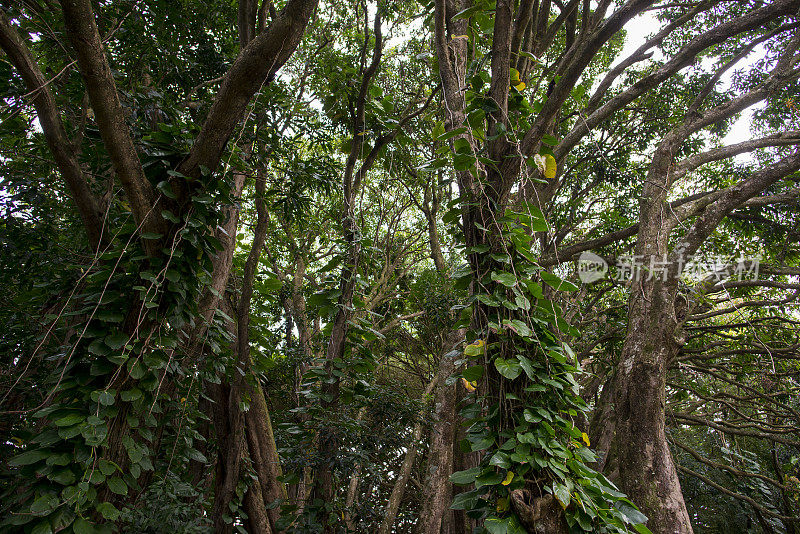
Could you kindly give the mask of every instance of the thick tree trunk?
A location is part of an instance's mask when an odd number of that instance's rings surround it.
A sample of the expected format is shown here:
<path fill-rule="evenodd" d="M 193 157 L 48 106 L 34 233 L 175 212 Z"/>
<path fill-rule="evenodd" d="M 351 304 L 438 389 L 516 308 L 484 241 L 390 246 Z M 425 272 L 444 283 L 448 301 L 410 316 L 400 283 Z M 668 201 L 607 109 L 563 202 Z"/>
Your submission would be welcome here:
<path fill-rule="evenodd" d="M 674 309 L 676 282 L 666 283 L 659 280 L 641 280 L 633 282 L 629 306 L 628 330 L 620 361 L 617 367 L 615 388 L 616 439 L 622 488 L 649 518 L 647 525 L 655 534 L 692 534 L 692 527 L 682 495 L 680 484 L 665 432 L 665 387 L 667 366 L 679 348 L 676 332 L 678 325 Z"/>
<path fill-rule="evenodd" d="M 260 383 L 256 381 L 254 386 L 248 386 L 248 392 L 250 400 L 250 408 L 245 414 L 245 432 L 249 455 L 253 469 L 257 475 L 263 506 L 269 506 L 279 499 L 286 499 L 287 495 L 284 486 L 277 480 L 282 474 L 281 465 L 274 437 L 271 420 L 263 391 Z M 280 517 L 280 508 L 272 505 L 267 512 L 267 518 L 271 532 L 275 530 L 275 523 Z"/>
<path fill-rule="evenodd" d="M 267 500 L 264 496 L 260 482 L 256 480 L 252 482 L 244 496 L 243 507 L 247 517 L 247 533 L 272 534 L 274 531 L 270 525 L 270 521 L 265 504 Z"/>
<path fill-rule="evenodd" d="M 592 414 L 588 432 L 592 446 L 599 458 L 594 468 L 604 473 L 611 481 L 618 479 L 618 474 L 615 473 L 617 466 L 615 459 L 616 454 L 614 442 L 616 434 L 616 417 L 614 409 L 614 377 L 606 379 Z"/>
<path fill-rule="evenodd" d="M 231 394 L 230 388 L 223 384 L 211 385 L 214 403 L 212 418 L 214 422 L 218 451 L 215 472 L 214 498 L 212 515 L 215 532 L 219 534 L 227 534 L 232 532 L 232 515 L 229 506 L 239 480 L 240 465 L 244 451 L 243 419 L 237 405 L 232 414 L 229 405 Z M 230 517 L 230 522 L 225 520 L 226 516 Z"/>
<path fill-rule="evenodd" d="M 453 445 L 456 435 L 456 419 L 457 389 L 455 384 L 447 385 L 447 380 L 455 371 L 455 360 L 444 351 L 440 359 L 438 374 L 438 386 L 435 391 L 433 420 L 430 431 L 428 456 L 425 480 L 421 498 L 422 506 L 416 529 L 417 534 L 440 534 L 443 520 L 451 504 L 452 496 L 452 485 L 449 478 L 453 471 Z M 455 335 L 444 342 L 448 350 L 458 339 Z M 464 334 L 458 331 L 459 336 Z"/>
<path fill-rule="evenodd" d="M 476 467 L 480 464 L 481 455 L 481 451 L 471 452 L 465 452 L 461 450 L 460 442 L 467 437 L 466 433 L 467 425 L 464 424 L 464 419 L 459 415 L 456 416 L 457 434 L 453 442 L 454 458 L 454 472 L 470 469 Z M 471 534 L 476 527 L 480 526 L 480 521 L 470 518 L 466 515 L 465 510 L 453 510 L 449 516 L 450 524 L 446 534 Z M 470 487 L 458 486 L 453 487 L 453 499 L 461 492 L 469 491 Z M 459 398 L 463 398 L 467 393 L 465 388 L 460 383 L 457 385 Z"/>

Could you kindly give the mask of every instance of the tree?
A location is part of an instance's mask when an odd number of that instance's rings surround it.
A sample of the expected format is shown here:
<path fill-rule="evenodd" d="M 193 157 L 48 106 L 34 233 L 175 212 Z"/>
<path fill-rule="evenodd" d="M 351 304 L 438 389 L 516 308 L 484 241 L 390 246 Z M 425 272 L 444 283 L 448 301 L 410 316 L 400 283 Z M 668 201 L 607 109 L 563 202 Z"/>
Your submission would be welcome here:
<path fill-rule="evenodd" d="M 183 3 L 68 0 L 5 5 L 0 12 L 0 207 L 2 303 L 0 407 L 3 532 L 360 532 L 454 534 L 473 532 L 794 532 L 798 529 L 797 264 L 797 8 L 797 0 L 665 2 L 652 1 L 387 1 L 327 4 L 304 0 Z M 631 34 L 646 22 L 653 33 L 632 43 Z"/>

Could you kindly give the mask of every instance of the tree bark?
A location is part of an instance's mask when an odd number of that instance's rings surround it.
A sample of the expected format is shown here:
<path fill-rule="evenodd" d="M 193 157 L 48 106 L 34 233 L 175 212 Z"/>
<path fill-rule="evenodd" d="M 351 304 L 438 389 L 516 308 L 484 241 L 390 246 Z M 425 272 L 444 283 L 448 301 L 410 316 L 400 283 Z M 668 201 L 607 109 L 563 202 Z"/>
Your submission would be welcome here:
<path fill-rule="evenodd" d="M 411 437 L 400 471 L 395 482 L 384 512 L 384 517 L 378 531 L 379 534 L 389 534 L 398 512 L 404 495 L 406 487 L 411 475 L 418 452 L 418 444 L 422 436 L 423 430 L 423 424 L 422 422 L 427 414 L 427 406 L 419 415 L 419 419 L 413 429 Z M 428 385 L 423 394 L 423 401 L 425 401 L 439 381 L 446 379 L 440 376 L 436 376 Z"/>
<path fill-rule="evenodd" d="M 0 10 L 0 46 L 23 79 L 27 89 L 32 95 L 32 99 L 45 139 L 61 175 L 66 183 L 83 223 L 92 250 L 97 251 L 101 244 L 105 244 L 108 240 L 102 216 L 95 198 L 89 187 L 79 163 L 73 144 L 69 140 L 53 95 L 41 71 L 23 41 L 7 19 L 4 13 Z"/>
<path fill-rule="evenodd" d="M 450 506 L 452 498 L 452 486 L 449 478 L 453 471 L 453 445 L 456 434 L 455 422 L 456 418 L 457 392 L 456 384 L 447 385 L 447 380 L 456 370 L 453 356 L 448 354 L 449 350 L 457 341 L 456 335 L 444 340 L 445 349 L 439 362 L 438 377 L 438 386 L 435 391 L 433 419 L 429 436 L 429 450 L 424 485 L 421 498 L 422 505 L 415 533 L 420 534 L 440 534 L 442 523 Z M 457 336 L 463 336 L 462 332 L 457 332 Z"/>
<path fill-rule="evenodd" d="M 620 361 L 617 367 L 615 384 L 616 440 L 618 446 L 619 466 L 623 490 L 629 495 L 648 517 L 648 527 L 656 534 L 688 534 L 693 532 L 688 513 L 685 506 L 677 473 L 667 441 L 665 430 L 665 388 L 667 364 L 677 353 L 679 343 L 675 336 L 678 324 L 674 311 L 675 291 L 676 284 L 648 282 L 634 282 L 629 305 L 628 330 Z"/>
<path fill-rule="evenodd" d="M 151 184 L 146 178 L 124 114 L 96 24 L 90 0 L 61 0 L 66 33 L 75 51 L 78 65 L 93 109 L 98 128 L 116 174 L 122 185 L 141 233 L 155 234 L 164 237 L 165 223 L 156 207 L 157 198 Z M 143 239 L 145 250 L 151 255 L 158 255 L 160 239 Z"/>

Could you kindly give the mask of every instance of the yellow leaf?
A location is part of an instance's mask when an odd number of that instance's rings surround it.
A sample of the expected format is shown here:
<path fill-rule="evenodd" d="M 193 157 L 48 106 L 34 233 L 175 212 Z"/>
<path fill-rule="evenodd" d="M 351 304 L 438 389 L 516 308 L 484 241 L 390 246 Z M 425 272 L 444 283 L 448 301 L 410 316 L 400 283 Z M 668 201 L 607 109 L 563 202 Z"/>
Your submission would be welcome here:
<path fill-rule="evenodd" d="M 581 435 L 583 441 L 586 445 L 587 447 L 590 446 L 590 441 L 588 436 L 587 433 L 583 432 Z"/>
<path fill-rule="evenodd" d="M 496 508 L 497 512 L 504 512 L 508 510 L 509 508 L 509 499 L 504 497 L 497 499 L 497 504 Z"/>
<path fill-rule="evenodd" d="M 525 89 L 526 85 L 524 82 L 520 82 L 520 83 L 514 86 L 517 90 L 521 92 L 522 91 Z"/>
<path fill-rule="evenodd" d="M 542 174 L 544 174 L 546 170 L 546 162 L 545 158 L 541 155 L 540 154 L 536 154 L 533 156 L 533 160 L 539 170 Z"/>
<path fill-rule="evenodd" d="M 503 480 L 502 485 L 506 486 L 509 485 L 512 481 L 514 477 L 514 473 L 512 471 L 508 471 L 506 478 Z"/>
<path fill-rule="evenodd" d="M 480 339 L 468 345 L 465 348 L 464 354 L 468 356 L 478 356 L 484 353 L 483 348 L 485 344 L 485 340 Z"/>
<path fill-rule="evenodd" d="M 464 34 L 465 35 L 455 35 L 451 36 L 451 39 L 455 40 L 456 39 L 467 39 L 469 38 L 468 35 Z"/>
<path fill-rule="evenodd" d="M 469 392 L 473 392 L 475 391 L 477 387 L 477 383 L 473 381 L 474 382 L 470 382 L 465 379 L 466 378 L 461 378 L 462 382 L 464 386 Z"/>
<path fill-rule="evenodd" d="M 545 160 L 545 167 L 544 174 L 545 178 L 551 180 L 555 178 L 557 171 L 557 164 L 554 157 L 548 153 L 544 158 Z"/>
<path fill-rule="evenodd" d="M 512 83 L 512 85 L 516 85 L 517 84 L 521 81 L 520 74 L 518 70 L 514 68 L 510 68 L 510 79 Z"/>

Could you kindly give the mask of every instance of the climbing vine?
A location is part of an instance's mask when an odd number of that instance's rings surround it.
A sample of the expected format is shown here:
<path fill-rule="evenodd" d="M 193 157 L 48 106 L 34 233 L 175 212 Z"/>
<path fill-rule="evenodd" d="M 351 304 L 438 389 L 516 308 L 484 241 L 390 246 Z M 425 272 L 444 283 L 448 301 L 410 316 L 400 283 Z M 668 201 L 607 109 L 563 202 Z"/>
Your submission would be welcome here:
<path fill-rule="evenodd" d="M 506 253 L 491 253 L 483 247 L 467 251 L 477 254 L 481 265 L 492 264 L 495 268 L 474 281 L 472 273 L 466 276 L 477 288 L 472 297 L 474 312 L 485 316 L 485 327 L 471 329 L 468 335 L 470 342 L 463 351 L 461 378 L 471 393 L 461 414 L 469 425 L 466 438 L 461 445 L 466 452 L 481 451 L 480 466 L 452 474 L 451 481 L 459 485 L 474 485 L 474 489 L 457 495 L 451 508 L 466 510 L 471 517 L 482 519 L 485 529 L 492 534 L 524 532 L 522 512 L 525 507 L 521 490 L 532 492 L 535 499 L 551 495 L 563 511 L 571 531 L 600 532 L 627 532 L 629 526 L 643 533 L 650 532 L 643 524 L 647 519 L 605 476 L 590 467 L 597 459 L 580 424 L 587 405 L 580 396 L 577 379 L 582 371 L 569 345 L 559 335 L 573 333 L 557 304 L 546 297 L 541 281 L 555 291 L 575 291 L 575 286 L 540 268 L 533 259 L 531 251 L 531 232 L 544 229 L 545 222 L 540 210 L 527 205 L 526 214 L 509 210 L 499 220 Z"/>
<path fill-rule="evenodd" d="M 181 129 L 166 125 L 145 140 L 151 151 L 145 166 L 151 175 L 163 177 L 155 185 L 162 195 L 160 205 L 174 205 L 177 199 L 176 184 L 193 192 L 182 209 L 162 209 L 159 214 L 173 230 L 167 235 L 140 234 L 131 221 L 121 225 L 108 249 L 100 254 L 78 282 L 76 291 L 53 324 L 75 325 L 76 333 L 68 344 L 49 350 L 45 358 L 60 362 L 48 382 L 41 385 L 48 390 L 41 408 L 32 415 L 39 422 L 21 444 L 25 450 L 8 461 L 24 483 L 11 499 L 4 498 L 7 518 L 0 527 L 3 532 L 22 529 L 33 534 L 56 532 L 68 527 L 78 534 L 116 531 L 110 522 L 119 521 L 125 501 L 144 490 L 154 471 L 154 447 L 171 448 L 169 469 L 177 470 L 191 461 L 206 463 L 206 457 L 195 447 L 199 434 L 193 430 L 196 418 L 204 417 L 186 399 L 196 397 L 201 379 L 214 379 L 214 365 L 205 366 L 186 349 L 192 332 L 199 326 L 198 298 L 211 280 L 212 259 L 222 248 L 213 231 L 224 222 L 219 206 L 232 203 L 229 186 L 222 177 L 205 170 L 197 179 L 181 175 L 169 168 L 180 155 L 173 152 L 180 144 Z M 205 334 L 204 347 L 222 358 L 213 364 L 224 366 L 227 335 L 218 316 Z M 146 256 L 139 239 L 161 240 L 163 254 Z M 172 435 L 165 435 L 159 420 L 168 414 L 182 420 Z"/>

